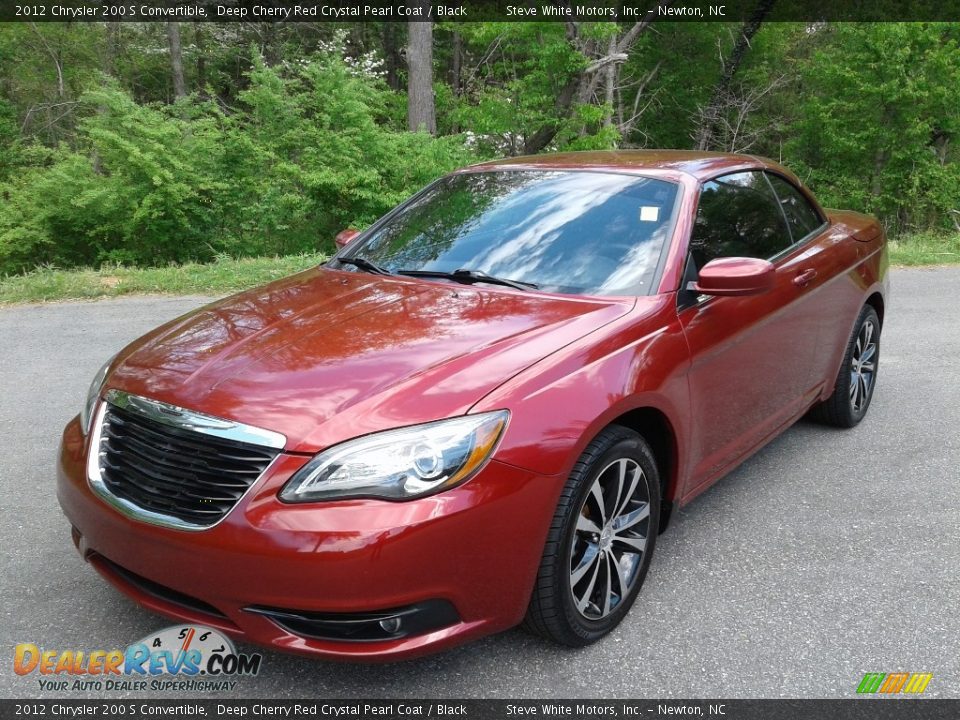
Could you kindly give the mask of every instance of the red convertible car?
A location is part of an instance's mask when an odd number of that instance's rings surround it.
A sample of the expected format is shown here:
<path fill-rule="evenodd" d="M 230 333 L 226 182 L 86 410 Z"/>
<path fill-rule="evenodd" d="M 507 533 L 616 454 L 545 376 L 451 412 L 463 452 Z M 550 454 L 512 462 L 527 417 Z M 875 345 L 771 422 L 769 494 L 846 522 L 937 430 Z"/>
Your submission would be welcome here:
<path fill-rule="evenodd" d="M 276 648 L 332 658 L 382 660 L 414 656 L 523 624 L 555 642 L 577 647 L 598 640 L 621 622 L 635 601 L 672 508 L 684 505 L 805 414 L 848 429 L 865 417 L 875 388 L 887 288 L 887 253 L 881 225 L 859 213 L 823 209 L 792 173 L 770 161 L 742 155 L 636 151 L 563 154 L 518 158 L 472 166 L 438 180 L 363 232 L 341 232 L 339 252 L 325 265 L 214 303 L 157 328 L 119 352 L 94 378 L 83 412 L 64 429 L 57 493 L 82 556 L 123 592 L 152 610 Z"/>

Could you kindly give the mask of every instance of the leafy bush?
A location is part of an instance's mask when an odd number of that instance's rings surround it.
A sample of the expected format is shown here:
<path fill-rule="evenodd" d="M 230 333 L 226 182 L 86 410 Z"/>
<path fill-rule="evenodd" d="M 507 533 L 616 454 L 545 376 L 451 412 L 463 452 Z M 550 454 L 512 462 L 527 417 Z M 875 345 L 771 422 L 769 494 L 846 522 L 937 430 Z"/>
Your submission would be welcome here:
<path fill-rule="evenodd" d="M 365 226 L 432 179 L 475 158 L 458 135 L 440 139 L 402 131 L 390 117 L 396 105 L 393 96 L 376 74 L 343 61 L 342 46 L 300 64 L 271 69 L 255 58 L 247 89 L 240 94 L 245 112 L 228 114 L 216 104 L 192 96 L 173 105 L 139 104 L 106 78 L 101 88 L 82 95 L 77 147 L 42 151 L 35 146 L 16 172 L 0 178 L 0 273 L 18 272 L 45 263 L 68 266 L 108 263 L 155 265 L 169 262 L 208 261 L 221 252 L 236 256 L 300 253 L 332 248 L 332 235 L 349 225 Z M 3 114 L 0 106 L 0 139 L 3 143 Z"/>
<path fill-rule="evenodd" d="M 826 205 L 857 208 L 879 215 L 893 232 L 930 228 L 954 229 L 952 214 L 960 209 L 960 158 L 949 142 L 960 130 L 960 107 L 955 90 L 960 84 L 959 46 L 960 34 L 954 24 L 940 23 L 838 24 L 825 31 L 832 34 L 806 65 L 804 81 L 809 93 L 793 128 L 795 133 L 787 152 Z"/>

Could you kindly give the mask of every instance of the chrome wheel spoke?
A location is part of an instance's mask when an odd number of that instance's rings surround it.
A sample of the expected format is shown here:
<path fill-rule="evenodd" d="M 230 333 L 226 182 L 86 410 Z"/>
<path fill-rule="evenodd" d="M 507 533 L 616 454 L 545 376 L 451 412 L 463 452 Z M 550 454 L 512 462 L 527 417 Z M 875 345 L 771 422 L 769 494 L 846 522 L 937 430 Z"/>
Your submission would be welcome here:
<path fill-rule="evenodd" d="M 614 543 L 619 545 L 626 546 L 627 551 L 641 554 L 645 551 L 647 542 L 645 536 L 635 537 L 620 535 L 614 537 Z"/>
<path fill-rule="evenodd" d="M 600 568 L 599 553 L 598 555 L 598 561 L 593 564 L 593 572 L 586 588 L 582 596 L 578 597 L 574 594 L 578 609 L 581 613 L 585 613 L 591 602 L 590 598 L 593 594 Z"/>
<path fill-rule="evenodd" d="M 599 535 L 601 532 L 601 527 L 591 519 L 581 513 L 578 517 L 576 528 L 578 532 L 584 532 Z"/>
<path fill-rule="evenodd" d="M 636 492 L 637 486 L 643 476 L 643 472 L 639 465 L 634 464 L 631 469 L 628 488 L 626 492 L 619 498 L 615 512 L 613 513 L 614 523 L 615 525 L 619 517 L 623 515 Z M 621 462 L 624 469 L 622 473 L 626 474 L 626 460 L 622 460 Z"/>
<path fill-rule="evenodd" d="M 605 524 L 607 519 L 604 497 L 603 488 L 598 477 L 591 488 L 590 495 L 594 500 L 598 508 L 600 517 L 599 518 L 601 524 Z"/>
<path fill-rule="evenodd" d="M 610 551 L 608 562 L 613 566 L 617 587 L 617 606 L 626 596 L 629 589 L 629 583 L 627 579 L 624 575 L 623 570 L 614 553 Z"/>
<path fill-rule="evenodd" d="M 608 615 L 611 609 L 612 583 L 612 575 L 610 566 L 611 558 L 609 554 L 605 554 L 606 562 L 604 604 L 602 610 L 602 616 Z"/>
<path fill-rule="evenodd" d="M 876 351 L 876 343 L 870 343 L 866 348 L 860 357 L 861 366 L 865 364 L 872 359 Z"/>
<path fill-rule="evenodd" d="M 628 461 L 625 459 L 620 459 L 617 464 L 617 487 L 616 492 L 614 495 L 614 507 L 611 515 L 615 515 L 617 514 L 626 479 L 628 465 Z"/>
<path fill-rule="evenodd" d="M 649 503 L 643 503 L 640 507 L 628 513 L 621 514 L 613 520 L 613 527 L 614 533 L 618 535 L 632 527 L 643 520 L 649 517 Z"/>
<path fill-rule="evenodd" d="M 600 553 L 599 548 L 596 544 L 590 543 L 587 546 L 581 559 L 576 568 L 571 571 L 571 587 L 575 586 L 586 574 L 593 565 L 597 564 Z"/>

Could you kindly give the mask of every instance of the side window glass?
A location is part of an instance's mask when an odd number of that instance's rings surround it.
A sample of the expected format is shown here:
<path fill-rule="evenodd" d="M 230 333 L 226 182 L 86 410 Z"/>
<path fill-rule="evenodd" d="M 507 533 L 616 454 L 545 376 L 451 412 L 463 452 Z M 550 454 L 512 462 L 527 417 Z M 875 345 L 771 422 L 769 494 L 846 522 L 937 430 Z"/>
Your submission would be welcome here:
<path fill-rule="evenodd" d="M 789 182 L 777 175 L 767 174 L 774 189 L 787 220 L 795 242 L 805 237 L 822 225 L 822 220 L 818 213 L 803 194 Z"/>
<path fill-rule="evenodd" d="M 793 244 L 777 199 L 762 173 L 752 171 L 723 176 L 707 183 L 702 188 L 690 246 L 698 270 L 711 260 L 721 257 L 748 257 L 764 259 L 771 257 Z"/>

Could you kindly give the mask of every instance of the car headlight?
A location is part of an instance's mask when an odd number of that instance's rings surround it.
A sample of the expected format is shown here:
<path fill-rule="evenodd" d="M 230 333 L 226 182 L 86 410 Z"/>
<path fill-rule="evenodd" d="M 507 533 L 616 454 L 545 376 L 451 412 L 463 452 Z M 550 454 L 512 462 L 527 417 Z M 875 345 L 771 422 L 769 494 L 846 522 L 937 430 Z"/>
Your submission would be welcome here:
<path fill-rule="evenodd" d="M 116 356 L 110 358 L 99 370 L 94 377 L 89 387 L 86 399 L 80 414 L 81 425 L 84 435 L 88 434 L 96 405 L 105 381 L 109 368 Z"/>
<path fill-rule="evenodd" d="M 369 435 L 342 443 L 318 454 L 290 479 L 280 493 L 281 500 L 288 502 L 304 502 L 365 497 L 399 501 L 417 498 L 443 491 L 465 482 L 478 471 L 493 452 L 508 422 L 509 412 L 505 410 L 461 417 Z"/>

